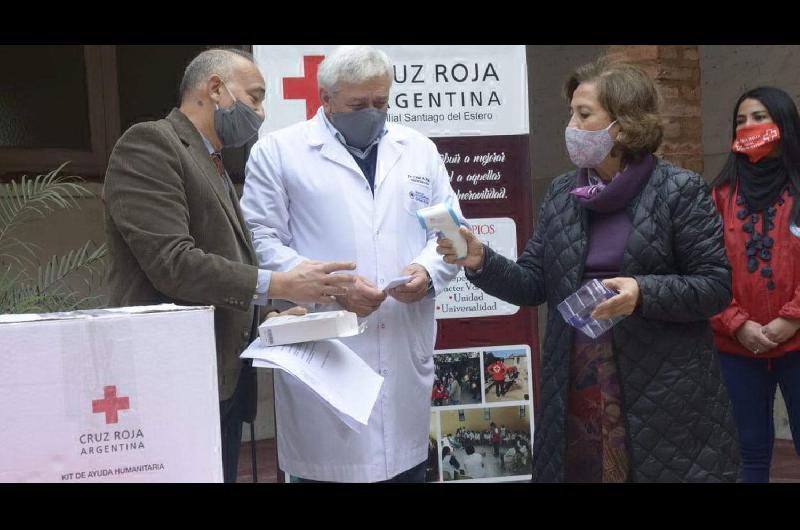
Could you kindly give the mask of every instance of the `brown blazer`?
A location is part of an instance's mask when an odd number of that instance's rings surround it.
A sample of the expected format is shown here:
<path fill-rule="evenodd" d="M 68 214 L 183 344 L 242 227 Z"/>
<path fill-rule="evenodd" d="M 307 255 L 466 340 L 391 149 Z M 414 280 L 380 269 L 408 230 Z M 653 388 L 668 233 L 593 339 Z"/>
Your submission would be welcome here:
<path fill-rule="evenodd" d="M 179 109 L 173 109 L 166 119 L 136 124 L 126 131 L 116 144 L 109 161 L 105 179 L 105 227 L 111 258 L 109 277 L 111 307 L 172 303 L 183 305 L 214 305 L 218 376 L 220 400 L 231 398 L 243 362 L 237 357 L 255 336 L 257 317 L 252 303 L 257 283 L 257 258 L 230 180 L 219 176 L 198 130 Z M 185 357 L 191 363 L 191 351 L 174 352 Z M 226 191 L 225 179 L 231 191 Z"/>

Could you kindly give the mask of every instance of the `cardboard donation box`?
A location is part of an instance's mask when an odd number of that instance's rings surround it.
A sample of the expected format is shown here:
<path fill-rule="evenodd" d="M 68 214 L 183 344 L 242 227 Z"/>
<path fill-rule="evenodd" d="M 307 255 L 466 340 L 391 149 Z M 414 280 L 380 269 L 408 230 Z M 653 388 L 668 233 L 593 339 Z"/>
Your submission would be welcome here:
<path fill-rule="evenodd" d="M 45 314 L 0 315 L 0 482 L 222 482 L 219 414 L 213 308 L 166 305 Z"/>

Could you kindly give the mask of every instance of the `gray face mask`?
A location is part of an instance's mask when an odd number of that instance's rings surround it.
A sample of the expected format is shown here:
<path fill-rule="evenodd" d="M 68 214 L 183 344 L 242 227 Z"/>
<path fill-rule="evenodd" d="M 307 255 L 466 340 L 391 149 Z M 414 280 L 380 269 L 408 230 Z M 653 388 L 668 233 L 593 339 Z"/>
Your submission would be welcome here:
<path fill-rule="evenodd" d="M 227 87 L 225 86 L 235 103 L 224 110 L 216 105 L 214 116 L 214 124 L 215 130 L 224 148 L 239 148 L 256 136 L 260 127 L 264 120 L 251 108 L 235 98 Z"/>
<path fill-rule="evenodd" d="M 331 113 L 329 119 L 334 126 L 344 137 L 348 145 L 362 150 L 371 144 L 376 140 L 383 130 L 387 116 L 387 112 L 371 107 L 350 112 Z"/>

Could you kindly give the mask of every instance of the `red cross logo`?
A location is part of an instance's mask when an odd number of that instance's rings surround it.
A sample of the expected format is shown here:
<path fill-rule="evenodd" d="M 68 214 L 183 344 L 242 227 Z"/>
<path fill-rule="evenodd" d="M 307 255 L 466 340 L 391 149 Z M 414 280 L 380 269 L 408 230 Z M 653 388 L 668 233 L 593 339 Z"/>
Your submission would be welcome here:
<path fill-rule="evenodd" d="M 303 56 L 303 62 L 305 77 L 299 77 L 283 78 L 283 89 L 284 99 L 304 99 L 306 102 L 306 119 L 312 118 L 319 107 L 319 99 L 317 77 L 318 66 L 325 57 L 321 55 Z"/>
<path fill-rule="evenodd" d="M 93 413 L 105 413 L 105 418 L 106 424 L 118 423 L 118 410 L 124 410 L 129 409 L 129 397 L 116 397 L 116 386 L 104 386 L 104 399 L 92 401 Z"/>

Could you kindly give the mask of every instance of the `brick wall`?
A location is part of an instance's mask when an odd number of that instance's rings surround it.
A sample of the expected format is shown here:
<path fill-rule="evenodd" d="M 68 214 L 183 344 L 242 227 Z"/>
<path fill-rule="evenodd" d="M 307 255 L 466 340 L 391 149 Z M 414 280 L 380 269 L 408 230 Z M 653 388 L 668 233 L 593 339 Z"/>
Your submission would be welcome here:
<path fill-rule="evenodd" d="M 643 68 L 656 82 L 662 97 L 662 115 L 664 119 L 664 141 L 656 154 L 677 165 L 702 174 L 704 169 L 703 160 L 700 63 L 697 45 L 624 45 L 609 46 L 608 52 L 610 56 L 633 63 Z"/>

